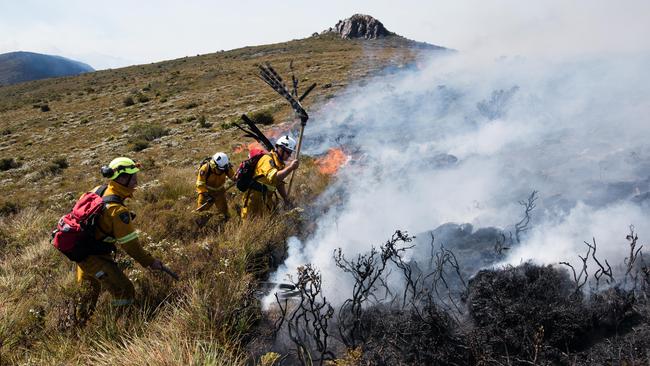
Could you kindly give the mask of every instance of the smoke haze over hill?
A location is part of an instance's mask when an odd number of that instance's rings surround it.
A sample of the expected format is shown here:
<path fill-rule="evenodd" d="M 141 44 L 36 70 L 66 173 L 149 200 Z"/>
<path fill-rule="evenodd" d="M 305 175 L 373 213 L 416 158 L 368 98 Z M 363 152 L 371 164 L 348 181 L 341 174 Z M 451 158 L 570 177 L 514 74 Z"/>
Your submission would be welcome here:
<path fill-rule="evenodd" d="M 334 265 L 331 254 L 338 247 L 351 256 L 383 243 L 396 228 L 418 234 L 448 222 L 471 223 L 475 229 L 492 226 L 508 231 L 521 218 L 522 210 L 518 203 L 536 189 L 540 192 L 530 231 L 521 244 L 512 249 L 507 262 L 516 264 L 528 260 L 544 263 L 575 260 L 584 247 L 583 241 L 595 237 L 599 244 L 599 253 L 611 263 L 619 263 L 625 255 L 625 236 L 631 223 L 642 238 L 650 237 L 648 198 L 650 190 L 650 150 L 646 142 L 650 127 L 645 117 L 650 110 L 650 78 L 644 70 L 650 60 L 646 55 L 593 57 L 550 62 L 522 57 L 504 58 L 481 62 L 462 54 L 436 57 L 405 70 L 387 73 L 369 84 L 352 88 L 320 109 L 308 124 L 306 147 L 310 154 L 319 154 L 338 144 L 352 159 L 339 173 L 339 179 L 322 198 L 323 207 L 333 206 L 319 219 L 317 232 L 304 243 L 291 239 L 289 258 L 277 274 L 279 280 L 303 263 L 313 263 L 324 272 L 324 285 L 331 299 L 346 295 L 344 276 Z M 427 255 L 430 249 L 415 247 L 415 255 Z"/>

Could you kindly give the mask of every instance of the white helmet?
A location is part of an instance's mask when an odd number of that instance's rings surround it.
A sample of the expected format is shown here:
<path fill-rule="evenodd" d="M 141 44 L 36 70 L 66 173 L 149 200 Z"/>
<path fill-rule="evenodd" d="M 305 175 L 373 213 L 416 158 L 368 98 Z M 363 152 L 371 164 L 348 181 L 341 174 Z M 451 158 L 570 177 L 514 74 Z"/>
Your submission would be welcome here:
<path fill-rule="evenodd" d="M 293 138 L 288 135 L 286 135 L 281 137 L 276 140 L 276 146 L 281 146 L 286 149 L 290 151 L 295 151 L 296 146 L 296 142 Z"/>
<path fill-rule="evenodd" d="M 212 158 L 213 160 L 216 164 L 219 169 L 226 169 L 229 163 L 229 160 L 227 155 L 223 152 L 218 152 L 214 154 Z"/>

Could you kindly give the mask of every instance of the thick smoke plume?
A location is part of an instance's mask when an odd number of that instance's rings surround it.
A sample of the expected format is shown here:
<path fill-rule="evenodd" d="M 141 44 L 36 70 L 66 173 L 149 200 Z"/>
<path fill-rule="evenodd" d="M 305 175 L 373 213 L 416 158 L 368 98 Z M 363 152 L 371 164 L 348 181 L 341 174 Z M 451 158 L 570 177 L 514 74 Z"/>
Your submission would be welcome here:
<path fill-rule="evenodd" d="M 348 294 L 345 277 L 334 265 L 331 253 L 340 246 L 348 256 L 368 251 L 372 244 L 379 245 L 398 228 L 416 234 L 432 230 L 446 223 L 469 224 L 464 230 L 494 227 L 509 232 L 521 217 L 522 209 L 518 201 L 526 199 L 534 189 L 540 193 L 531 223 L 520 244 L 510 250 L 505 262 L 515 264 L 530 260 L 541 263 L 572 262 L 584 249 L 583 241 L 597 240 L 599 256 L 617 264 L 625 257 L 628 226 L 633 224 L 641 238 L 650 238 L 650 148 L 647 142 L 650 132 L 650 75 L 647 71 L 650 57 L 590 57 L 553 62 L 521 57 L 505 57 L 481 62 L 459 52 L 455 55 L 437 56 L 402 69 L 389 70 L 369 83 L 349 88 L 345 94 L 333 99 L 315 113 L 306 130 L 305 152 L 313 155 L 326 154 L 331 147 L 341 147 L 351 160 L 338 171 L 336 181 L 320 200 L 327 212 L 319 216 L 315 233 L 303 242 L 293 238 L 289 242 L 289 257 L 274 277 L 281 282 L 302 263 L 312 263 L 323 272 L 323 288 L 331 301 L 343 300 Z M 424 240 L 410 254 L 423 259 L 430 251 Z"/>

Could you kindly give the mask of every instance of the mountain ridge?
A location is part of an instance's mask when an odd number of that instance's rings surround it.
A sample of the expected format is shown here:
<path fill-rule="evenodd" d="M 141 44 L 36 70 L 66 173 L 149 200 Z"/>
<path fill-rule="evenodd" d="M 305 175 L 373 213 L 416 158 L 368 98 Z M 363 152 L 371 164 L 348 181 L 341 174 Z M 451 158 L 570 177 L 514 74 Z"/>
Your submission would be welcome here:
<path fill-rule="evenodd" d="M 72 76 L 83 73 L 95 71 L 90 65 L 81 62 L 56 55 L 50 55 L 24 51 L 18 51 L 0 54 L 0 86 L 9 85 L 23 82 L 43 79 L 55 77 Z"/>

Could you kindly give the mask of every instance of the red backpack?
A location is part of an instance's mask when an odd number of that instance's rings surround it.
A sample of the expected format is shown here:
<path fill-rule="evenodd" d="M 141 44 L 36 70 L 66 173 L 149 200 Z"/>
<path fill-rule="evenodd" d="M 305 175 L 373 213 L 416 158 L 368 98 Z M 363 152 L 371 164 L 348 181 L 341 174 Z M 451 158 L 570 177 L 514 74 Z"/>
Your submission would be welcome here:
<path fill-rule="evenodd" d="M 52 233 L 51 244 L 71 260 L 77 262 L 81 261 L 90 255 L 95 255 L 108 254 L 115 250 L 114 244 L 95 239 L 95 230 L 99 217 L 104 211 L 108 203 L 116 203 L 123 204 L 122 200 L 119 196 L 113 195 L 102 197 L 108 186 L 103 185 L 94 192 L 85 193 L 75 204 L 71 211 L 59 219 L 56 229 Z"/>

